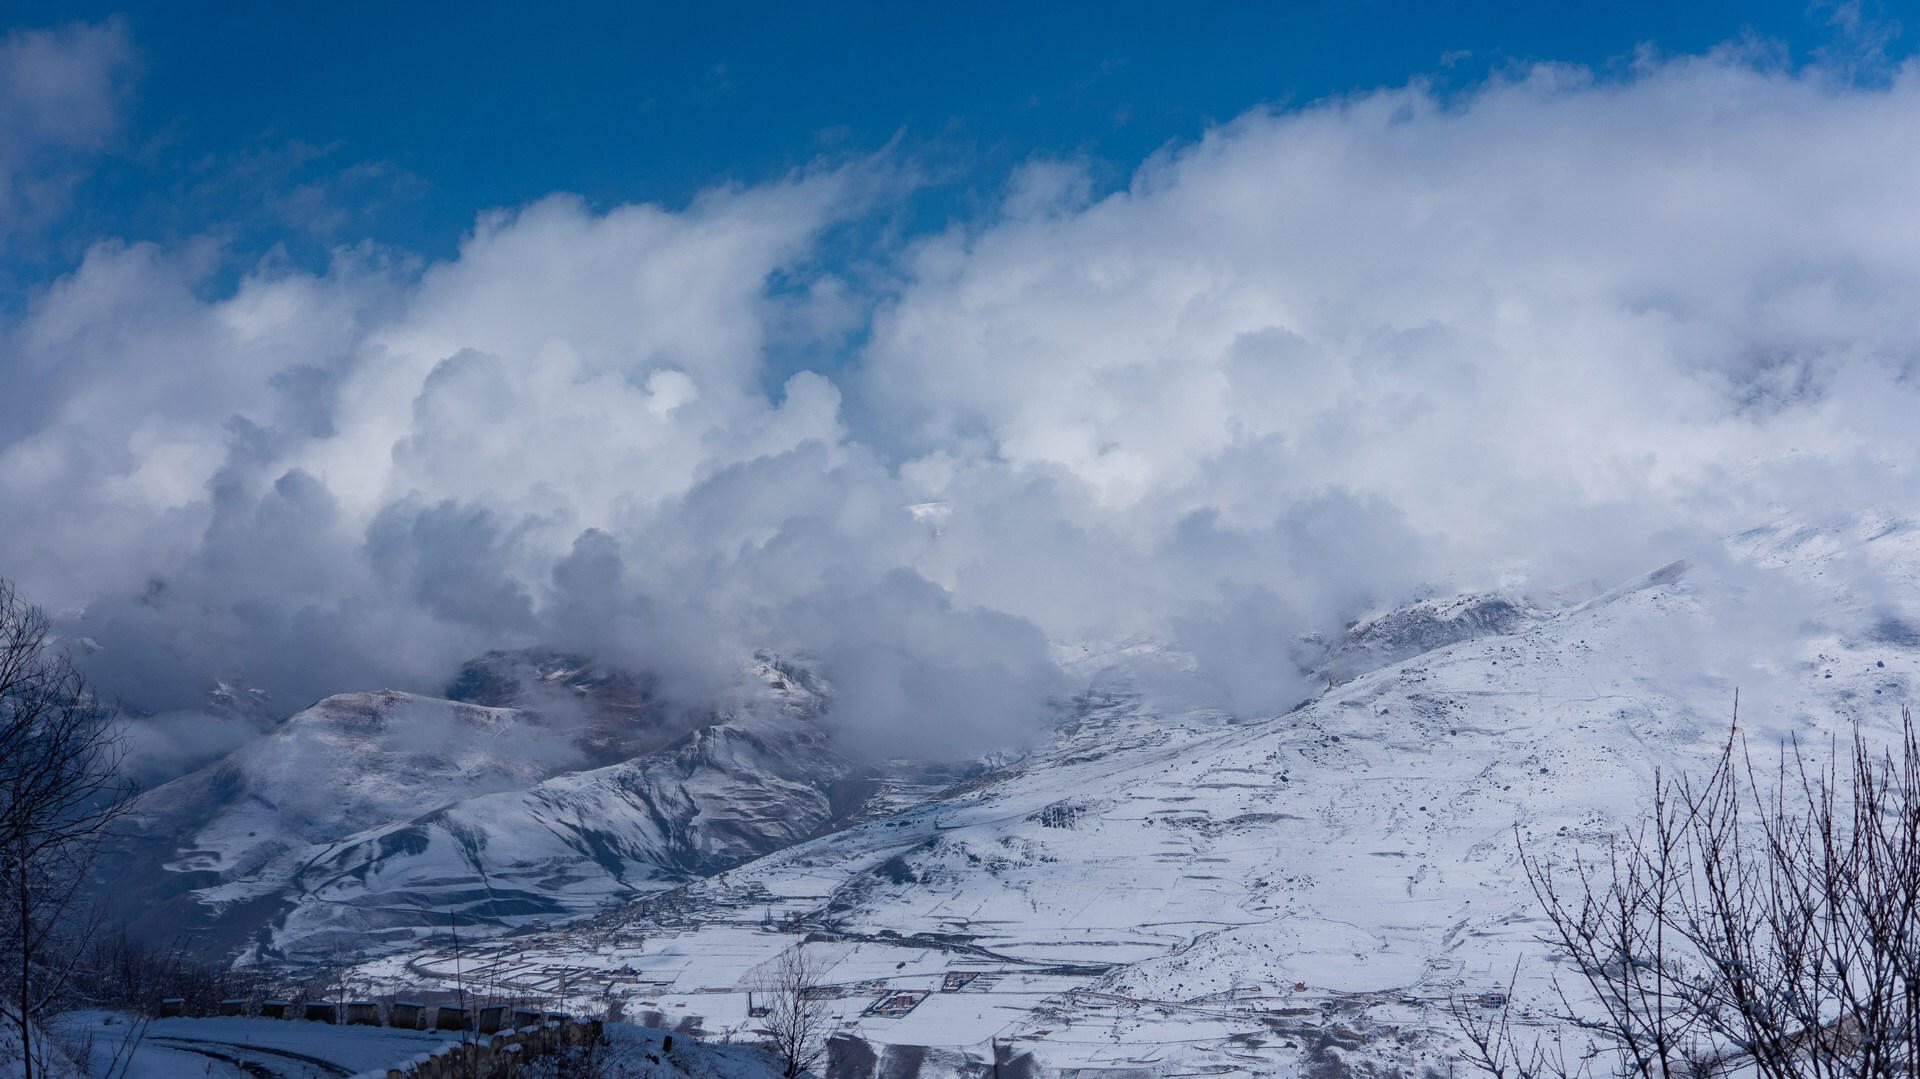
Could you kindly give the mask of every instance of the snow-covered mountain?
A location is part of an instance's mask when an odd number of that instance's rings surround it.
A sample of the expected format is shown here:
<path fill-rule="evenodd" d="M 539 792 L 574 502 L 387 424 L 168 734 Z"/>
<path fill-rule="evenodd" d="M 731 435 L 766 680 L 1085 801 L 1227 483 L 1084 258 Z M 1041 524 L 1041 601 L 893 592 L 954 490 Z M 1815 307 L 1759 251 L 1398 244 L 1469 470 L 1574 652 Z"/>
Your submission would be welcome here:
<path fill-rule="evenodd" d="M 609 763 L 667 744 L 707 718 L 678 715 L 650 701 L 641 687 L 559 656 L 490 654 L 470 663 L 452 689 L 467 700 L 448 700 L 391 691 L 339 694 L 303 710 L 230 755 L 147 793 L 136 803 L 123 849 L 109 862 L 106 895 L 130 916 L 132 928 L 170 942 L 184 937 L 199 949 L 217 953 L 234 949 L 287 908 L 287 888 L 318 849 L 366 829 L 406 820 L 465 798 L 522 789 L 553 776 Z"/>
<path fill-rule="evenodd" d="M 529 714 L 392 692 L 335 695 L 291 717 L 273 733 L 196 772 L 150 791 L 136 804 L 127 854 L 116 861 L 111 896 L 139 913 L 134 928 L 194 935 L 203 946 L 228 948 L 278 908 L 280 885 L 298 871 L 311 847 L 374 825 L 422 812 L 455 798 L 526 786 L 565 768 L 571 756 L 550 746 Z"/>
<path fill-rule="evenodd" d="M 805 671 L 774 660 L 760 660 L 714 714 L 677 715 L 655 704 L 637 682 L 552 653 L 492 653 L 469 664 L 443 700 L 393 692 L 343 694 L 295 715 L 265 739 L 146 795 L 137 803 L 128 850 L 115 860 L 112 893 L 137 931 L 176 940 L 184 928 L 197 951 L 266 960 L 316 961 L 386 949 L 460 924 L 470 939 L 506 928 L 588 913 L 721 870 L 843 824 L 883 815 L 923 798 L 965 772 L 910 762 L 856 764 L 837 752 L 821 723 L 823 692 Z"/>
<path fill-rule="evenodd" d="M 1521 958 L 1520 1000 L 1537 999 L 1553 969 L 1533 939 L 1541 926 L 1517 854 L 1592 850 L 1639 819 L 1653 770 L 1699 768 L 1734 730 L 1733 690 L 1744 689 L 1738 726 L 1761 754 L 1786 734 L 1887 730 L 1920 673 L 1920 635 L 1897 631 L 1920 596 L 1920 528 L 1883 518 L 1830 525 L 1785 522 L 1735 538 L 1732 557 L 1673 564 L 1573 607 L 1481 620 L 1494 633 L 1455 641 L 1340 683 L 1295 711 L 1250 722 L 1223 722 L 1138 689 L 1123 663 L 1101 675 L 1048 746 L 898 814 L 811 839 L 591 923 L 501 941 L 467 963 L 484 962 L 490 993 L 540 998 L 571 1008 L 651 1009 L 719 1031 L 750 1032 L 746 995 L 776 955 L 805 941 L 828 965 L 841 1019 L 836 1075 L 976 1074 L 995 1054 L 1026 1067 L 1124 1069 L 1139 1073 L 1344 1075 L 1445 1069 L 1452 1047 L 1447 1002 L 1503 992 Z M 368 989 L 418 985 L 452 964 L 431 948 L 359 967 Z M 1431 613 L 1370 623 L 1431 632 Z"/>
<path fill-rule="evenodd" d="M 1481 637 L 1514 633 L 1545 617 L 1549 613 L 1521 599 L 1500 595 L 1468 595 L 1421 600 L 1355 622 L 1335 641 L 1315 671 L 1328 681 L 1339 682 L 1381 667 L 1462 641 Z"/>
<path fill-rule="evenodd" d="M 265 949 L 268 955 L 318 958 L 446 929 L 449 911 L 469 926 L 502 926 L 587 912 L 717 871 L 810 837 L 835 816 L 834 789 L 854 768 L 833 750 L 819 723 L 817 694 L 776 674 L 764 693 L 737 693 L 717 721 L 667 749 L 603 768 L 562 775 L 526 788 L 466 798 L 311 849 L 288 883 L 292 912 L 274 928 Z"/>

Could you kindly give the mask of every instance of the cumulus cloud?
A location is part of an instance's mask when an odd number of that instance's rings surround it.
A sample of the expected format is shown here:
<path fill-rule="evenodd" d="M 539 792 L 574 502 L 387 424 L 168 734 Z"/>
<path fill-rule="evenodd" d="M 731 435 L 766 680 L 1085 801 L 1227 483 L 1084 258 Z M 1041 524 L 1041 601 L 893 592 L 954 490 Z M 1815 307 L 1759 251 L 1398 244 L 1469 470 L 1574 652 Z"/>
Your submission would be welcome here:
<path fill-rule="evenodd" d="M 863 384 L 900 423 L 889 435 L 922 454 L 901 469 L 921 498 L 955 497 L 956 529 L 1004 530 L 1003 519 L 1072 521 L 1054 529 L 1042 588 L 991 544 L 955 545 L 936 580 L 1070 635 L 1175 616 L 1193 645 L 1278 652 L 1293 633 L 1324 629 L 1332 616 L 1426 580 L 1476 586 L 1618 581 L 1660 563 L 1700 535 L 1719 536 L 1832 489 L 1838 472 L 1866 505 L 1903 490 L 1911 449 L 1915 217 L 1902 194 L 1920 162 L 1915 71 L 1867 92 L 1730 53 L 1647 65 L 1618 83 L 1549 65 L 1444 103 L 1417 86 L 1285 112 L 1255 112 L 1145 164 L 1126 191 L 1068 210 L 1012 207 L 1004 220 L 930 240 L 913 253 L 914 283 L 878 317 Z M 1051 519 L 977 486 L 994 473 L 1050 485 Z M 1253 666 L 1225 661 L 1219 676 L 1231 684 Z"/>
<path fill-rule="evenodd" d="M 1294 109 L 1254 111 L 1143 164 L 1124 190 L 1102 195 L 1071 162 L 1035 163 L 991 215 L 866 255 L 894 272 L 842 281 L 821 265 L 822 233 L 874 208 L 861 164 L 709 192 L 681 211 L 640 204 L 598 213 L 563 195 L 482 219 L 455 259 L 422 268 L 369 249 L 344 250 L 323 275 L 265 265 L 211 301 L 197 253 L 102 241 L 5 333 L 11 391 L 0 406 L 0 515 L 34 524 L 0 536 L 4 570 L 95 642 L 94 670 L 141 708 L 190 708 L 218 678 L 244 677 L 291 708 L 329 692 L 385 685 L 430 690 L 482 648 L 546 645 L 657 673 L 687 700 L 710 696 L 754 650 L 814 658 L 837 690 L 836 721 L 873 749 L 953 751 L 1019 735 L 1068 682 L 1049 648 L 1145 637 L 1177 648 L 1192 682 L 1220 706 L 1251 714 L 1297 701 L 1316 646 L 1352 617 L 1425 588 L 1555 589 L 1617 583 L 1785 508 L 1824 498 L 1883 505 L 1908 494 L 1920 271 L 1920 72 L 1905 68 L 1867 89 L 1730 51 L 1642 65 L 1617 81 L 1546 65 L 1444 101 L 1417 85 Z M 854 316 L 862 345 L 841 364 L 766 387 L 775 337 L 844 334 Z"/>

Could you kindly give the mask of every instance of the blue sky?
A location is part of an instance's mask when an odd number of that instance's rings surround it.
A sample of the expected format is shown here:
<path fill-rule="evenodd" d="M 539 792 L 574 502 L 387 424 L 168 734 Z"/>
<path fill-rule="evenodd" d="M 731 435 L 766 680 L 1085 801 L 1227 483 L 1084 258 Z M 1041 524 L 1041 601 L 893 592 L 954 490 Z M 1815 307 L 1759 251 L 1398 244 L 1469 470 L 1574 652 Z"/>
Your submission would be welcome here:
<path fill-rule="evenodd" d="M 9 6 L 0 74 L 0 522 L 0 573 L 55 613 L 101 683 L 161 724 L 156 773 L 221 748 L 200 718 L 213 685 L 244 679 L 289 711 L 328 693 L 385 687 L 433 691 L 486 648 L 561 647 L 662 676 L 666 693 L 708 704 L 756 651 L 808 658 L 837 682 L 836 721 L 891 750 L 1013 736 L 1077 677 L 1060 659 L 1126 641 L 1157 641 L 1198 700 L 1247 715 L 1289 705 L 1310 688 L 1314 649 L 1352 620 L 1414 596 L 1491 591 L 1558 604 L 1684 557 L 1714 563 L 1721 538 L 1788 514 L 1912 513 L 1920 448 L 1920 72 L 1905 6 L 1778 4 L 1181 5 L 605 8 L 375 5 L 37 4 Z"/>
<path fill-rule="evenodd" d="M 482 209 L 520 205 L 556 190 L 579 193 L 598 206 L 659 199 L 673 205 L 718 182 L 761 182 L 813 161 L 870 153 L 894 141 L 931 181 L 903 212 L 912 227 L 936 226 L 989 200 L 1010 169 L 1035 155 L 1088 158 L 1105 184 L 1120 184 L 1145 156 L 1260 104 L 1288 105 L 1425 78 L 1441 89 L 1473 86 L 1491 72 L 1546 59 L 1618 71 L 1641 46 L 1683 55 L 1749 36 L 1777 44 L 1800 63 L 1823 49 L 1856 47 L 1845 29 L 1849 10 L 1887 30 L 1897 24 L 1901 6 L 1834 7 L 1801 0 L 1685 3 L 1391 2 L 1110 4 L 505 4 L 119 2 L 102 4 L 19 0 L 7 7 L 16 27 L 121 19 L 132 45 L 125 127 L 104 158 L 93 163 L 73 217 L 52 224 L 46 250 L 14 244 L 26 281 L 69 266 L 79 246 L 103 236 L 176 239 L 213 229 L 247 252 L 284 242 L 297 259 L 318 260 L 329 245 L 371 238 L 437 259 L 448 255 Z M 326 200 L 335 212 L 289 221 L 292 193 Z M 1889 41 L 1892 56 L 1912 49 L 1910 32 Z"/>

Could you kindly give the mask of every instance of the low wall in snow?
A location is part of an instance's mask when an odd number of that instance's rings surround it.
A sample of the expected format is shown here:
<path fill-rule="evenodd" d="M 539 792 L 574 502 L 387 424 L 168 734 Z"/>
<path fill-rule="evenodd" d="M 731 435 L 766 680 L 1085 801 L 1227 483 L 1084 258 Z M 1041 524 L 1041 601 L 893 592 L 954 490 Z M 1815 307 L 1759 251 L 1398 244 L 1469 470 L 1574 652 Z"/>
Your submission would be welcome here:
<path fill-rule="evenodd" d="M 469 1035 L 462 1041 L 448 1043 L 387 1068 L 365 1071 L 353 1079 L 513 1079 L 527 1063 L 542 1056 L 568 1049 L 600 1044 L 603 1039 L 602 1021 L 563 1019 L 492 1034 Z"/>

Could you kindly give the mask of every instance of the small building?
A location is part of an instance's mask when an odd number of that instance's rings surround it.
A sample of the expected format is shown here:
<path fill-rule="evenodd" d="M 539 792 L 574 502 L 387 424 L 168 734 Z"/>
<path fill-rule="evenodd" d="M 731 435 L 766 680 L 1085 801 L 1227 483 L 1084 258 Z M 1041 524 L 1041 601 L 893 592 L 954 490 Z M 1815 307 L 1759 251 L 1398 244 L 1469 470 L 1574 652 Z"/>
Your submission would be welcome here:
<path fill-rule="evenodd" d="M 266 1000 L 261 1003 L 260 1016 L 267 1019 L 282 1020 L 289 1018 L 291 1014 L 289 1002 L 280 1000 Z"/>
<path fill-rule="evenodd" d="M 900 1018 L 910 1013 L 916 1005 L 929 994 L 925 991 L 906 991 L 884 994 L 865 1010 L 864 1015 L 879 1018 Z"/>
<path fill-rule="evenodd" d="M 248 1000 L 241 998 L 231 998 L 220 1002 L 218 1014 L 222 1016 L 245 1016 Z"/>
<path fill-rule="evenodd" d="M 413 1030 L 422 1029 L 425 1013 L 425 1006 L 419 1002 L 395 1001 L 389 1016 L 389 1025 L 394 1028 Z"/>
<path fill-rule="evenodd" d="M 329 1024 L 334 1024 L 338 1022 L 338 1010 L 336 1005 L 330 1002 L 307 1002 L 304 1006 L 304 1018 L 309 1021 L 321 1022 Z"/>
<path fill-rule="evenodd" d="M 346 1024 L 351 1025 L 367 1025 L 376 1026 L 380 1025 L 379 1009 L 376 1002 L 362 1000 L 348 1003 L 346 1007 Z"/>

